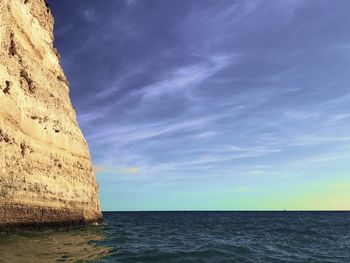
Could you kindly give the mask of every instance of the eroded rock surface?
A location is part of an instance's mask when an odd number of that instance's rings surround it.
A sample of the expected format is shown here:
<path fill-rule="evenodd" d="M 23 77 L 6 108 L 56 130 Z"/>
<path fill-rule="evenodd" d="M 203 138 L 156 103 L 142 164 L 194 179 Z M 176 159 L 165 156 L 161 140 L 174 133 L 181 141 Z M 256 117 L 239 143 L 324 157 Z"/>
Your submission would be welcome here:
<path fill-rule="evenodd" d="M 45 225 L 66 224 L 99 221 L 101 217 L 98 195 L 98 188 L 92 167 L 88 146 L 77 123 L 76 114 L 70 101 L 68 82 L 59 63 L 59 56 L 53 45 L 53 18 L 50 10 L 44 0 L 0 0 L 0 162 L 0 227 L 19 225 L 41 224 Z"/>

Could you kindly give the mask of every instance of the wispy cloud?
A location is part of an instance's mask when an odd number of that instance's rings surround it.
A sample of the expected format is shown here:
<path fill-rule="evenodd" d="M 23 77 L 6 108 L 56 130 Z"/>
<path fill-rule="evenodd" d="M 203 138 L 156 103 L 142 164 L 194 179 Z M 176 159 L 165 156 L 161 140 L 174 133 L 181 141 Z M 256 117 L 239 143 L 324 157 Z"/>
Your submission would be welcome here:
<path fill-rule="evenodd" d="M 125 0 L 127 4 L 127 5 L 132 6 L 137 4 L 138 0 Z"/>
<path fill-rule="evenodd" d="M 96 22 L 97 19 L 96 12 L 93 8 L 86 8 L 82 10 L 82 13 L 85 19 L 89 22 Z"/>
<path fill-rule="evenodd" d="M 97 174 L 101 174 L 101 173 L 105 174 L 120 175 L 132 174 L 136 174 L 139 172 L 139 168 L 137 167 L 118 167 L 114 167 L 103 165 L 95 165 L 93 168 L 95 173 Z"/>
<path fill-rule="evenodd" d="M 146 99 L 150 99 L 164 94 L 165 93 L 170 95 L 180 91 L 184 89 L 189 89 L 197 87 L 199 84 L 208 79 L 230 64 L 236 62 L 238 56 L 226 55 L 216 55 L 208 58 L 205 62 L 188 66 L 187 67 L 177 68 L 170 73 L 169 76 L 165 76 L 163 79 L 156 83 L 145 87 L 140 91 L 145 95 L 142 96 Z"/>
<path fill-rule="evenodd" d="M 213 115 L 181 122 L 173 123 L 165 122 L 167 123 L 160 123 L 141 125 L 130 126 L 120 127 L 111 127 L 98 133 L 93 134 L 87 138 L 97 142 L 108 143 L 123 144 L 132 143 L 137 141 L 150 139 L 164 135 L 172 134 L 180 131 L 193 130 L 198 130 L 204 127 L 210 123 L 220 118 L 221 116 Z M 124 140 L 120 140 L 121 137 Z"/>

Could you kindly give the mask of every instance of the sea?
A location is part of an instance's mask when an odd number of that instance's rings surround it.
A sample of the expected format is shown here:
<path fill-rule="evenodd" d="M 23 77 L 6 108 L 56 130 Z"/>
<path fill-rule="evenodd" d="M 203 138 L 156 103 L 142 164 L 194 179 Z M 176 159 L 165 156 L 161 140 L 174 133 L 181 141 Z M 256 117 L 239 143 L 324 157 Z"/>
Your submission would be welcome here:
<path fill-rule="evenodd" d="M 100 225 L 61 231 L 28 232 L 5 234 L 0 234 L 0 262 L 153 262 L 269 262 L 339 262 L 350 263 L 350 212 L 225 212 L 187 212 L 108 212 L 104 213 L 105 222 Z"/>

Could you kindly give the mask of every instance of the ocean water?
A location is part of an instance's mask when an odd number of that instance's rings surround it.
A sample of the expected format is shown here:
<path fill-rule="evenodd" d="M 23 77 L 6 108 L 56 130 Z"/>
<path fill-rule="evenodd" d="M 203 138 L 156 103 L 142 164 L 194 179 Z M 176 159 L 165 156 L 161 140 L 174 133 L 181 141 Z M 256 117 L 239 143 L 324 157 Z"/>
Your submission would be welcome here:
<path fill-rule="evenodd" d="M 350 212 L 117 212 L 104 213 L 105 224 L 67 231 L 53 232 L 0 234 L 0 262 L 161 262 L 314 262 L 350 262 Z"/>

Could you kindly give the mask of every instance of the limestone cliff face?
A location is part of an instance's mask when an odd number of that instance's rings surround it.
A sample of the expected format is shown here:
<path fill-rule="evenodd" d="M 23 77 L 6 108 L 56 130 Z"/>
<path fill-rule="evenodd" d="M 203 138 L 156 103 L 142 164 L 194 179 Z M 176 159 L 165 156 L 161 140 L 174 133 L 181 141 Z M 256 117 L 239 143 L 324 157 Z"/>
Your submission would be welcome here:
<path fill-rule="evenodd" d="M 87 144 L 78 125 L 75 112 L 70 101 L 69 95 L 68 82 L 59 63 L 59 56 L 53 45 L 53 18 L 50 10 L 44 0 L 0 0 L 0 157 L 0 228 L 4 226 L 40 224 L 60 224 L 97 221 L 101 219 L 98 195 L 98 187 L 93 171 Z"/>

